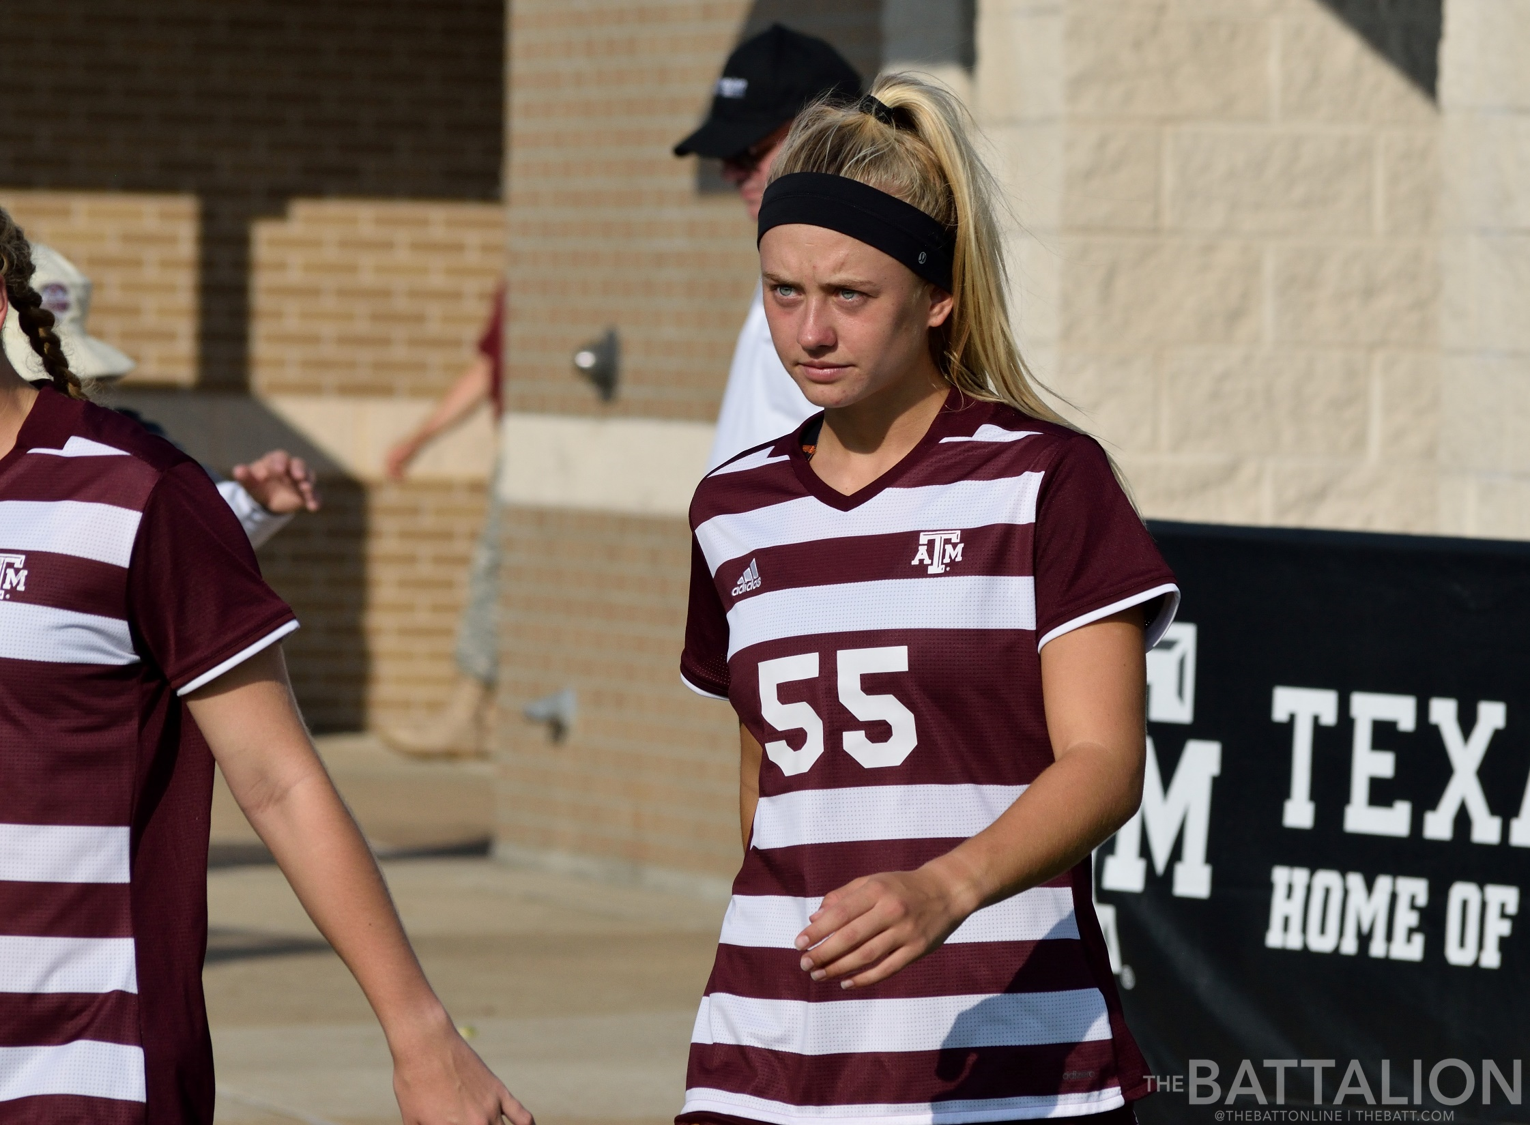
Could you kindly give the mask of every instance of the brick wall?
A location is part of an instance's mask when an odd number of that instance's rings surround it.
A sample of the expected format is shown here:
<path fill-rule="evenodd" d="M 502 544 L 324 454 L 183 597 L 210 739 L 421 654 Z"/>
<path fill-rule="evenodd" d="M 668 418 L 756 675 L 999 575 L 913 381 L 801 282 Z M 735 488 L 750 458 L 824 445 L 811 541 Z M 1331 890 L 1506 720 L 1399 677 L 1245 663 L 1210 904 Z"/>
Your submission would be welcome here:
<path fill-rule="evenodd" d="M 72 192 L 0 188 L 0 205 L 14 216 L 31 240 L 48 244 L 64 253 L 92 279 L 91 332 L 123 349 L 138 362 L 127 383 L 190 386 L 197 378 L 197 201 L 193 195 L 172 193 Z"/>
<path fill-rule="evenodd" d="M 700 698 L 679 683 L 678 662 L 689 575 L 689 536 L 684 521 L 512 508 L 507 521 L 503 621 L 498 840 L 511 849 L 585 855 L 619 866 L 652 866 L 715 877 L 731 876 L 738 858 L 738 726 L 729 706 Z M 518 714 L 525 702 L 572 687 L 579 701 L 576 722 L 564 742 L 553 742 L 545 726 L 528 724 Z"/>
<path fill-rule="evenodd" d="M 485 493 L 486 457 L 437 458 L 403 486 L 382 484 L 380 451 L 446 387 L 470 357 L 503 263 L 505 215 L 499 198 L 504 141 L 504 0 L 257 0 L 233 6 L 178 0 L 103 0 L 98 3 L 7 12 L 6 113 L 0 123 L 0 199 L 31 232 L 77 261 L 96 283 L 91 329 L 140 361 L 119 397 L 150 404 L 188 448 L 220 471 L 274 443 L 315 455 L 325 472 L 326 512 L 300 518 L 262 553 L 266 576 L 297 609 L 306 626 L 288 645 L 300 698 L 313 724 L 331 730 L 421 715 L 443 699 L 453 674 L 450 652 Z"/>
<path fill-rule="evenodd" d="M 703 116 L 723 61 L 739 37 L 777 19 L 827 37 L 869 72 L 880 57 L 880 4 L 715 3 L 698 0 L 519 0 L 511 6 L 508 397 L 510 409 L 534 414 L 636 416 L 709 422 L 715 418 L 734 344 L 758 270 L 751 229 L 735 194 L 701 191 L 694 159 L 675 159 L 669 151 Z M 730 874 L 737 861 L 737 727 L 730 708 L 696 698 L 679 684 L 677 669 L 685 611 L 690 539 L 682 519 L 510 508 L 505 540 L 499 842 L 510 854 L 572 853 L 618 866 L 655 867 L 714 877 Z M 606 406 L 572 370 L 571 354 L 610 325 L 620 331 L 623 363 L 618 397 Z M 567 741 L 556 745 L 519 715 L 526 702 L 569 685 L 578 693 L 579 718 Z"/>
<path fill-rule="evenodd" d="M 1059 4 L 990 0 L 979 35 L 978 113 L 1005 154 L 1007 183 L 1039 238 L 1020 250 L 1019 315 L 1043 376 L 1077 407 L 1075 417 L 1114 446 L 1148 515 L 1211 521 L 1427 531 L 1443 526 L 1437 488 L 1440 111 L 1418 79 L 1318 0 L 1092 0 Z M 1396 39 L 1430 30 L 1398 26 Z"/>
<path fill-rule="evenodd" d="M 496 203 L 400 202 L 373 200 L 295 200 L 280 218 L 258 220 L 254 229 L 251 384 L 257 394 L 322 394 L 403 397 L 437 395 L 447 388 L 472 357 L 505 263 L 504 207 Z"/>

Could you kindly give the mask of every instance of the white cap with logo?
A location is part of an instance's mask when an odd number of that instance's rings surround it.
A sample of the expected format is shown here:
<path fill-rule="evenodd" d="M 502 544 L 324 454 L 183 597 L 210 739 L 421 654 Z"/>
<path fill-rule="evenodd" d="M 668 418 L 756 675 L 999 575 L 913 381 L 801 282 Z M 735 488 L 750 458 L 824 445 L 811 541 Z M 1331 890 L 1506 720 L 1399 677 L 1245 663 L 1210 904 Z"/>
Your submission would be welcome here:
<path fill-rule="evenodd" d="M 54 314 L 54 327 L 72 371 L 82 380 L 120 378 L 137 366 L 133 359 L 118 349 L 90 335 L 86 330 L 92 287 L 90 279 L 62 254 L 42 244 L 33 243 L 32 254 L 35 270 L 31 283 L 42 299 L 42 306 Z M 0 336 L 6 355 L 19 374 L 31 381 L 43 381 L 49 377 L 21 327 L 14 308 L 8 310 Z"/>

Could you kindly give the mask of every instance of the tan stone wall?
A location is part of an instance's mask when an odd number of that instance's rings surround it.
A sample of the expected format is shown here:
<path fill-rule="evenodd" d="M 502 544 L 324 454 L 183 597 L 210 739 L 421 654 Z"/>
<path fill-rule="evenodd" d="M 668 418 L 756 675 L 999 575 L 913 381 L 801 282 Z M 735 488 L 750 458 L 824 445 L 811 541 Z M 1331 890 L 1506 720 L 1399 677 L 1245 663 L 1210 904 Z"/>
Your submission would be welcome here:
<path fill-rule="evenodd" d="M 1426 531 L 1442 528 L 1437 482 L 1440 115 L 1433 101 L 1317 0 L 1094 0 L 1057 4 L 988 0 L 979 39 L 978 114 L 1004 153 L 1007 181 L 1035 238 L 1019 238 L 1018 313 L 1042 374 L 1120 458 L 1148 515 L 1192 520 Z M 1032 66 L 1016 65 L 1012 44 Z"/>
<path fill-rule="evenodd" d="M 1524 62 L 1530 55 L 1530 13 L 1523 4 L 1491 0 L 1449 3 L 1441 56 L 1441 102 L 1444 114 L 1443 260 L 1445 296 L 1442 324 L 1444 367 L 1441 454 L 1446 530 L 1473 535 L 1530 539 L 1530 74 Z"/>

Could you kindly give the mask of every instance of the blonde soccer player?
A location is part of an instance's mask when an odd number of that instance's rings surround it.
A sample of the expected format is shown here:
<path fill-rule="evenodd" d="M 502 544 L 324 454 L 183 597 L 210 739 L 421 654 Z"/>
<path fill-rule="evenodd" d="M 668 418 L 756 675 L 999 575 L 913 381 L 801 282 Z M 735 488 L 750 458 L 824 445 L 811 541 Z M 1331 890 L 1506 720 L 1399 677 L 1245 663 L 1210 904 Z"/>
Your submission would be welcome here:
<path fill-rule="evenodd" d="M 741 824 L 746 852 L 694 1029 L 682 1123 L 962 1123 L 1076 1116 L 1111 1124 L 1134 1120 L 1130 1103 L 1147 1092 L 1146 1065 L 1124 1022 L 1091 896 L 1090 853 L 1137 809 L 1145 764 L 1144 653 L 1173 618 L 1179 590 L 1096 442 L 1065 423 L 1039 396 L 1011 336 L 994 185 L 976 154 L 959 106 L 939 88 L 894 75 L 856 104 L 821 103 L 799 117 L 775 162 L 757 228 L 766 314 L 779 358 L 818 412 L 797 431 L 728 460 L 701 481 L 692 504 L 693 578 L 682 674 L 693 690 L 730 701 L 741 722 Z"/>

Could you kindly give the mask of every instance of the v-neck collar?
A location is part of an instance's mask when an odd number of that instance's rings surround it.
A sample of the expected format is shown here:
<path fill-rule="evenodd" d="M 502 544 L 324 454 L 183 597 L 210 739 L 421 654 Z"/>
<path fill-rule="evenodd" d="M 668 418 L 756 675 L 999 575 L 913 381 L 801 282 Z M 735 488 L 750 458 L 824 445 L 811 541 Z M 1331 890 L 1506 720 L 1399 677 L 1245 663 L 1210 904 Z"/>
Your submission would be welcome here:
<path fill-rule="evenodd" d="M 799 427 L 789 444 L 788 455 L 798 480 L 811 495 L 830 507 L 847 512 L 858 507 L 893 485 L 913 468 L 924 460 L 931 446 L 950 434 L 954 420 L 959 411 L 956 404 L 959 392 L 953 387 L 948 392 L 935 417 L 920 440 L 897 462 L 878 477 L 852 494 L 844 494 L 835 489 L 816 474 L 802 448 L 802 435 L 811 425 L 823 423 L 824 411 L 814 415 Z"/>

